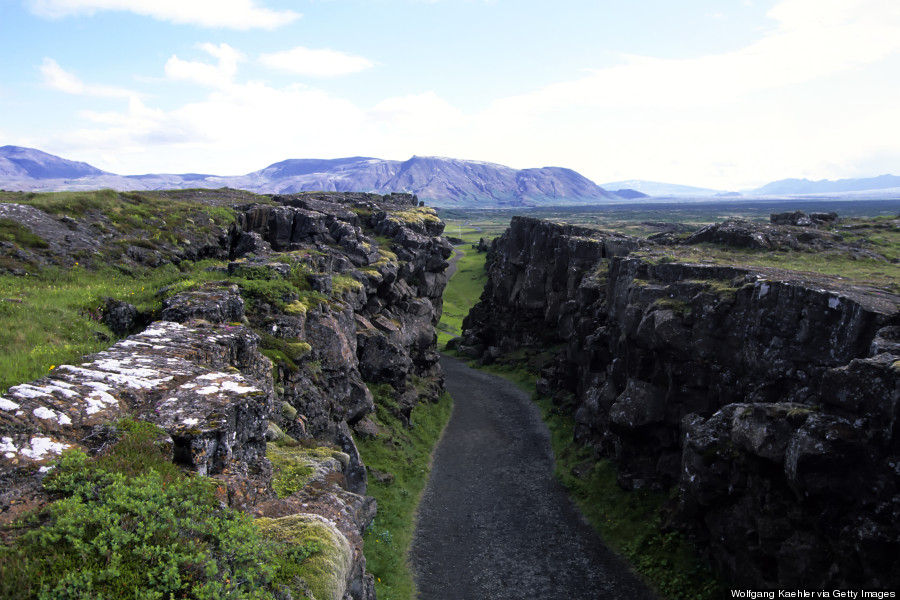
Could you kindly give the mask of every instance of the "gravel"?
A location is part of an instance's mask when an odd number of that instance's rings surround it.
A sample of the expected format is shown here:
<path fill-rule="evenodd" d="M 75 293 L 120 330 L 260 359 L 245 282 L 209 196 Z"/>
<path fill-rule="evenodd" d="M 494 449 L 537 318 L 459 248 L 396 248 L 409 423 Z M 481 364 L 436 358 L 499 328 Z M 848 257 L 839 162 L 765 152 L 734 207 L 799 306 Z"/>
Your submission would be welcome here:
<path fill-rule="evenodd" d="M 462 361 L 444 356 L 441 361 L 446 377 L 446 385 L 456 404 L 453 414 L 435 453 L 432 473 L 419 507 L 418 522 L 410 554 L 421 600 L 473 600 L 534 598 L 569 600 L 606 598 L 651 599 L 656 597 L 632 572 L 627 564 L 608 549 L 578 511 L 560 483 L 553 476 L 553 458 L 549 434 L 528 394 L 504 379 L 468 368 Z"/>

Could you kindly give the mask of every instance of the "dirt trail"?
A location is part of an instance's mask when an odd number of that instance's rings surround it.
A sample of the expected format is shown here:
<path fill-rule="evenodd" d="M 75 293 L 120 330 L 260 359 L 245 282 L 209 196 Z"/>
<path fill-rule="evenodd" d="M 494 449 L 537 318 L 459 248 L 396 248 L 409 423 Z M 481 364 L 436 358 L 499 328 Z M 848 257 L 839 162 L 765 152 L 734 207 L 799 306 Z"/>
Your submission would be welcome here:
<path fill-rule="evenodd" d="M 528 395 L 506 380 L 467 367 L 460 361 L 445 356 L 442 360 L 447 387 L 455 402 L 454 412 L 435 453 L 433 469 L 419 509 L 418 524 L 411 550 L 411 560 L 416 576 L 420 600 L 503 600 L 539 599 L 543 600 L 648 599 L 656 598 L 602 542 L 585 521 L 553 474 L 553 460 L 549 435 Z"/>

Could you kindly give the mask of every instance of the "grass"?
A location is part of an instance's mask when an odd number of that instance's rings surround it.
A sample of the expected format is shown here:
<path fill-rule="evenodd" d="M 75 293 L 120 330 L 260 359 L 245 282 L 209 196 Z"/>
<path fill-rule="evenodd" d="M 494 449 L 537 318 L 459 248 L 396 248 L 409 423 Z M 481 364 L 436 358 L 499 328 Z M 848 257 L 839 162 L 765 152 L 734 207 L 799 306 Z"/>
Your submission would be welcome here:
<path fill-rule="evenodd" d="M 406 428 L 395 413 L 396 403 L 390 385 L 369 385 L 376 402 L 376 414 L 372 416 L 381 431 L 374 439 L 356 440 L 363 462 L 369 467 L 394 475 L 394 480 L 389 483 L 380 483 L 370 478 L 367 494 L 374 497 L 378 504 L 378 513 L 375 520 L 364 536 L 367 570 L 376 577 L 376 593 L 379 600 L 409 600 L 415 597 L 415 584 L 407 559 L 407 552 L 413 536 L 415 511 L 428 476 L 432 452 L 452 412 L 452 400 L 446 393 L 435 403 L 421 403 L 414 408 L 410 418 L 411 426 Z"/>
<path fill-rule="evenodd" d="M 220 278 L 203 270 L 208 261 L 189 265 L 184 272 L 171 265 L 155 269 L 138 270 L 130 276 L 112 269 L 93 271 L 77 266 L 68 270 L 49 268 L 37 274 L 25 276 L 0 275 L 0 348 L 0 388 L 4 393 L 9 386 L 39 378 L 60 364 L 80 362 L 83 355 L 99 351 L 107 347 L 115 335 L 100 321 L 100 309 L 106 296 L 130 302 L 143 311 L 159 310 L 162 298 L 157 292 L 161 288 L 188 279 L 198 282 Z"/>
<path fill-rule="evenodd" d="M 462 321 L 478 300 L 487 280 L 487 276 L 484 269 L 486 253 L 479 253 L 470 248 L 458 248 L 454 250 L 462 255 L 457 264 L 457 270 L 453 275 L 443 295 L 444 302 L 442 316 L 437 328 L 439 348 L 445 345 L 447 341 L 462 334 Z"/>
<path fill-rule="evenodd" d="M 862 285 L 875 286 L 896 293 L 900 291 L 900 232 L 891 232 L 883 237 L 890 237 L 890 241 L 881 241 L 880 245 L 868 244 L 872 249 L 886 257 L 888 261 L 865 257 L 854 257 L 844 252 L 761 251 L 708 244 L 680 247 L 666 247 L 668 259 L 686 262 L 703 262 L 709 264 L 767 267 L 828 276 Z M 644 254 L 639 252 L 633 255 L 639 257 Z"/>

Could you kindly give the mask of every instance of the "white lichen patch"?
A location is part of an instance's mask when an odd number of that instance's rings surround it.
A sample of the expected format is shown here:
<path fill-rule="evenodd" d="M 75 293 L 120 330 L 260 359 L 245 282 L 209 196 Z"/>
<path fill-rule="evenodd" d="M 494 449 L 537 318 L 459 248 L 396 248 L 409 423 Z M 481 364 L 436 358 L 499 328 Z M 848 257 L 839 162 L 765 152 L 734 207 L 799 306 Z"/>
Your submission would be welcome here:
<path fill-rule="evenodd" d="M 0 410 L 8 411 L 12 411 L 20 409 L 20 405 L 4 397 L 0 397 Z"/>
<path fill-rule="evenodd" d="M 152 378 L 160 375 L 160 371 L 157 369 L 142 367 L 133 367 L 129 365 L 136 361 L 131 358 L 126 359 L 104 358 L 85 364 L 95 367 L 104 371 L 114 372 L 131 377 L 140 378 Z"/>
<path fill-rule="evenodd" d="M 66 449 L 70 447 L 70 445 L 54 441 L 48 437 L 32 437 L 29 448 L 24 447 L 18 450 L 20 454 L 34 460 L 43 460 L 49 454 L 59 454 Z"/>
<path fill-rule="evenodd" d="M 260 392 L 258 388 L 248 385 L 242 376 L 234 374 L 218 373 L 209 373 L 197 377 L 197 379 L 216 381 L 214 384 L 198 388 L 195 390 L 197 394 L 206 395 L 221 393 L 231 393 L 242 394 L 252 392 Z"/>
<path fill-rule="evenodd" d="M 81 383 L 86 386 L 90 387 L 98 391 L 107 392 L 111 391 L 113 388 L 105 383 L 96 381 L 86 381 Z"/>
<path fill-rule="evenodd" d="M 213 386 L 208 386 L 196 389 L 196 393 L 203 395 L 210 395 L 219 392 L 221 388 L 219 386 L 211 385 Z"/>
<path fill-rule="evenodd" d="M 3 437 L 0 441 L 0 452 L 3 452 L 6 458 L 14 458 L 16 453 L 18 452 L 18 448 L 13 444 L 12 438 L 8 437 Z"/>
<path fill-rule="evenodd" d="M 199 419 L 195 418 L 187 418 L 182 421 L 182 424 L 186 426 L 191 427 L 195 426 L 199 423 Z"/>
<path fill-rule="evenodd" d="M 230 380 L 222 383 L 222 388 L 226 391 L 234 392 L 240 394 L 252 392 L 257 392 L 262 391 L 257 388 L 253 386 L 241 385 L 239 381 Z M 243 381 L 242 377 L 240 381 Z"/>
<path fill-rule="evenodd" d="M 126 347 L 142 347 L 147 348 L 151 346 L 150 344 L 130 339 L 124 340 L 118 343 L 117 346 Z"/>
<path fill-rule="evenodd" d="M 9 389 L 9 392 L 20 398 L 31 398 L 48 397 L 51 395 L 42 388 L 27 384 L 19 384 L 21 385 L 14 386 Z"/>
<path fill-rule="evenodd" d="M 143 378 L 132 375 L 113 372 L 101 371 L 68 365 L 64 365 L 60 368 L 81 378 L 88 379 L 98 380 L 115 384 L 119 386 L 123 385 L 133 389 L 151 389 L 159 386 L 163 383 L 171 380 L 174 376 L 167 376 L 156 379 Z M 155 374 L 162 374 L 156 371 Z"/>
<path fill-rule="evenodd" d="M 70 425 L 72 422 L 68 416 L 62 413 L 53 410 L 46 407 L 41 406 L 34 409 L 32 413 L 37 417 L 44 420 L 56 420 L 61 425 Z"/>
<path fill-rule="evenodd" d="M 174 332 L 178 332 L 188 329 L 181 324 L 165 321 L 160 321 L 152 325 L 141 333 L 138 337 L 158 337 L 168 335 Z M 161 339 L 157 341 L 172 341 L 168 339 Z"/>
<path fill-rule="evenodd" d="M 94 414 L 109 407 L 118 405 L 118 400 L 113 396 L 106 392 L 99 390 L 90 393 L 85 399 L 87 405 L 84 411 L 89 415 Z"/>

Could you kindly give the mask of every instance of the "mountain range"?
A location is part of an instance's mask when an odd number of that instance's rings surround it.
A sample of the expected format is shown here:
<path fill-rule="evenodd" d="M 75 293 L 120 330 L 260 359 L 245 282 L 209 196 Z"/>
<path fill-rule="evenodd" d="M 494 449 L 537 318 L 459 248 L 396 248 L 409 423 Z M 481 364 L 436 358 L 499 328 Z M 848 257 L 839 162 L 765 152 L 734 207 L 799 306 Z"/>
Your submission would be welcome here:
<path fill-rule="evenodd" d="M 70 161 L 33 149 L 14 146 L 0 147 L 0 188 L 12 190 L 39 191 L 83 190 L 105 188 L 128 190 L 231 187 L 261 193 L 291 193 L 305 191 L 358 191 L 379 193 L 410 192 L 436 206 L 463 206 L 500 207 L 621 202 L 627 199 L 607 191 L 573 170 L 556 167 L 516 169 L 492 163 L 448 158 L 415 156 L 405 161 L 360 157 L 333 159 L 293 159 L 282 161 L 246 175 L 227 177 L 203 174 L 154 174 L 123 176 L 103 171 L 81 162 Z"/>
<path fill-rule="evenodd" d="M 821 196 L 833 198 L 874 197 L 900 197 L 900 176 L 886 175 L 869 178 L 811 181 L 807 179 L 783 179 L 741 193 L 643 180 L 624 180 L 598 185 L 573 170 L 559 167 L 516 169 L 494 163 L 439 157 L 415 156 L 405 161 L 390 160 L 368 157 L 353 157 L 333 159 L 288 159 L 245 175 L 225 176 L 193 173 L 173 174 L 119 175 L 98 169 L 86 163 L 68 160 L 35 149 L 4 145 L 0 150 L 0 189 L 31 191 L 85 190 L 107 188 L 124 191 L 139 190 L 230 187 L 261 193 L 292 193 L 304 191 L 358 191 L 379 193 L 410 192 L 432 205 L 491 208 L 573 204 L 580 205 L 639 201 L 646 198 L 710 198 Z"/>

